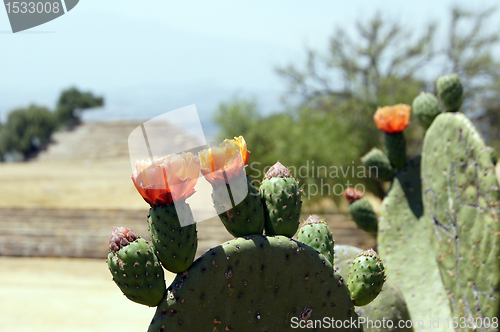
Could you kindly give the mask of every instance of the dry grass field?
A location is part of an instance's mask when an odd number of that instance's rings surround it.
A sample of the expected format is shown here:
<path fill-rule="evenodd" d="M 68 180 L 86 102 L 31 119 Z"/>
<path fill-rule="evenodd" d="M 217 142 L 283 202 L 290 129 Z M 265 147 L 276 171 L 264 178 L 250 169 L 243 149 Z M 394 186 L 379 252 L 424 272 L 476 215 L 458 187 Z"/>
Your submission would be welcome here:
<path fill-rule="evenodd" d="M 131 179 L 132 170 L 128 158 L 112 158 L 108 159 L 58 160 L 49 160 L 24 163 L 0 164 L 0 181 L 2 190 L 0 190 L 0 207 L 34 207 L 84 209 L 146 209 L 150 208 L 142 199 L 136 190 Z"/>

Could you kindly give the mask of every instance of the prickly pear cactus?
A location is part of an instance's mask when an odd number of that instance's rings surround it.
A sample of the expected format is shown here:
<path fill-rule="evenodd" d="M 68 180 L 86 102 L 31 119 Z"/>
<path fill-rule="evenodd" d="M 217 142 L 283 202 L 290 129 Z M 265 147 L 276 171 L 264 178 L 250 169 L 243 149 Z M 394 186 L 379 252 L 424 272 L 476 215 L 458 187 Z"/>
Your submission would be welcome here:
<path fill-rule="evenodd" d="M 388 279 L 384 284 L 382 290 L 376 299 L 365 306 L 360 307 L 356 307 L 356 311 L 360 317 L 373 322 L 377 321 L 380 322 L 384 321 L 388 322 L 392 322 L 393 327 L 391 331 L 399 332 L 402 331 L 409 332 L 413 331 L 413 327 L 407 327 L 407 322 L 412 320 L 406 304 L 403 294 L 399 288 L 394 285 L 388 275 Z M 355 247 L 344 245 L 335 245 L 335 269 L 345 276 L 349 275 L 349 269 L 353 258 L 364 251 Z M 364 324 L 364 330 L 367 332 L 378 332 L 387 331 L 382 327 L 378 328 L 373 325 Z"/>
<path fill-rule="evenodd" d="M 500 317 L 500 255 L 499 188 L 489 151 L 471 122 L 462 113 L 446 113 L 438 116 L 428 130 L 424 141 L 422 161 L 423 194 L 425 205 L 425 216 L 428 220 L 435 251 L 434 257 L 439 267 L 450 305 L 452 317 L 464 317 L 478 323 L 484 318 Z M 481 331 L 497 331 L 499 330 L 482 326 Z M 474 329 L 462 328 L 456 330 L 465 331 Z"/>
<path fill-rule="evenodd" d="M 179 274 L 168 289 L 165 298 L 158 308 L 149 328 L 148 332 L 170 331 L 294 331 L 302 320 L 321 320 L 325 317 L 333 317 L 337 320 L 357 320 L 357 315 L 348 290 L 341 276 L 334 272 L 331 264 L 315 250 L 304 244 L 283 236 L 268 237 L 260 235 L 255 235 L 244 238 L 237 238 L 212 249 L 196 260 L 186 273 Z M 341 329 L 339 331 L 360 331 L 360 328 Z M 324 328 L 316 330 L 326 331 L 330 329 Z"/>
<path fill-rule="evenodd" d="M 164 273 L 157 259 L 152 246 L 145 240 L 136 236 L 134 232 L 123 227 L 115 227 L 109 243 L 109 250 L 107 262 L 114 281 L 126 296 L 129 300 L 142 304 L 150 306 L 157 306 L 163 298 L 166 291 Z"/>
<path fill-rule="evenodd" d="M 315 249 L 319 252 L 325 256 L 332 265 L 334 264 L 334 242 L 332 234 L 325 220 L 316 215 L 311 215 L 304 223 L 302 227 L 299 230 L 297 238 L 300 242 L 304 243 Z"/>
<path fill-rule="evenodd" d="M 299 228 L 301 209 L 302 205 L 300 188 L 297 180 L 293 178 L 290 171 L 278 161 L 275 165 L 273 165 L 265 175 L 260 188 L 260 194 L 264 203 L 265 221 L 265 225 L 266 235 L 284 235 L 292 238 Z"/>
<path fill-rule="evenodd" d="M 194 222 L 191 210 L 188 204 L 184 202 L 178 202 L 175 204 L 153 207 L 150 209 L 148 218 L 150 235 L 159 260 L 166 269 L 175 273 L 182 272 L 188 269 L 194 260 L 198 244 L 196 226 Z M 181 224 L 188 224 L 187 226 L 181 227 Z"/>
<path fill-rule="evenodd" d="M 422 190 L 420 178 L 420 166 L 421 158 L 418 156 L 408 161 L 405 167 L 396 174 L 390 190 L 383 201 L 379 220 L 378 245 L 378 252 L 384 260 L 390 280 L 401 288 L 410 312 L 413 319 L 428 322 L 430 317 L 438 317 L 443 320 L 451 317 L 448 301 L 439 270 L 430 238 L 430 233 L 433 227 L 431 221 L 424 217 L 424 206 L 422 202 Z M 453 331 L 443 321 L 436 331 Z M 423 331 L 422 325 L 414 326 L 415 331 Z"/>

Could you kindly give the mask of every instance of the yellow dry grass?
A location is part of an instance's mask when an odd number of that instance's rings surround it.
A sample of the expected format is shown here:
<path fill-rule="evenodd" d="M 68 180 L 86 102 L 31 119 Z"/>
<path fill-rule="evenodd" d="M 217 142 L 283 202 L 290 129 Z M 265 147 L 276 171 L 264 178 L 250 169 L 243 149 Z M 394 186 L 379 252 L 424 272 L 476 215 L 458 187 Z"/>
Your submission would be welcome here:
<path fill-rule="evenodd" d="M 67 160 L 57 161 L 40 161 L 25 163 L 0 164 L 0 207 L 32 207 L 94 209 L 146 209 L 150 208 L 142 199 L 136 190 L 131 179 L 132 170 L 128 158 L 112 158 L 108 159 Z"/>

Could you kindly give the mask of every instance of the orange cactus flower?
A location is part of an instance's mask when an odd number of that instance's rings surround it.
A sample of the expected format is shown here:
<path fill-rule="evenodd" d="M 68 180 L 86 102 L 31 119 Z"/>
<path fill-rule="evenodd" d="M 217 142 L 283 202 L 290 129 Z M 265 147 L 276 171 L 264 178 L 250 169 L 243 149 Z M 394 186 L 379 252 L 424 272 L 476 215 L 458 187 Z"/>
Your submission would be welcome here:
<path fill-rule="evenodd" d="M 246 143 L 243 137 L 239 136 L 231 140 L 226 139 L 217 147 L 210 147 L 199 152 L 199 157 L 201 164 L 201 172 L 208 181 L 213 185 L 223 183 L 227 183 L 231 178 L 240 176 L 244 172 L 244 168 L 248 161 L 249 157 L 249 152 L 247 149 Z"/>
<path fill-rule="evenodd" d="M 387 106 L 380 108 L 378 108 L 374 116 L 374 120 L 378 128 L 386 133 L 398 133 L 403 131 L 409 124 L 411 108 L 409 105 L 402 104 L 398 104 L 393 106 Z"/>
<path fill-rule="evenodd" d="M 132 179 L 136 188 L 146 202 L 152 206 L 167 205 L 173 203 L 173 201 L 183 201 L 195 193 L 194 188 L 198 180 L 200 167 L 200 160 L 190 152 L 179 155 L 174 154 L 159 158 L 155 157 L 147 160 L 138 160 L 135 164 L 136 171 L 132 174 Z"/>

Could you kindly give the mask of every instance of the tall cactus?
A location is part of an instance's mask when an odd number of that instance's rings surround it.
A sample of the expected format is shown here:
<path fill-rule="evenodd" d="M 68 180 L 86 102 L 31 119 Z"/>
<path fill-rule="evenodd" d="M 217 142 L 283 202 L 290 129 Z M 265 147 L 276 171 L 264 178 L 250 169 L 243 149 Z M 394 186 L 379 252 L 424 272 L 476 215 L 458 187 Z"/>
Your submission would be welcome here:
<path fill-rule="evenodd" d="M 390 190 L 383 201 L 379 220 L 378 245 L 379 252 L 386 262 L 387 272 L 391 279 L 403 292 L 409 309 L 413 319 L 417 321 L 423 320 L 427 324 L 430 317 L 438 317 L 444 319 L 451 317 L 446 295 L 439 271 L 437 262 L 433 259 L 434 253 L 430 239 L 431 223 L 425 218 L 420 177 L 420 156 L 408 161 L 405 168 L 396 174 Z M 438 331 L 451 331 L 442 321 Z M 425 330 L 418 324 L 414 326 L 415 331 Z"/>
<path fill-rule="evenodd" d="M 434 246 L 434 258 L 439 267 L 444 286 L 448 295 L 452 316 L 470 318 L 475 322 L 485 318 L 500 317 L 500 223 L 498 218 L 500 198 L 499 188 L 489 150 L 468 118 L 460 113 L 446 113 L 438 116 L 426 133 L 423 149 L 422 164 L 423 197 L 425 204 L 425 214 Z M 482 331 L 493 331 L 496 329 L 483 327 Z"/>
<path fill-rule="evenodd" d="M 494 150 L 486 146 L 470 121 L 461 113 L 455 113 L 462 107 L 463 89 L 457 74 L 441 76 L 436 83 L 442 106 L 450 113 L 440 113 L 438 101 L 432 94 L 423 93 L 415 99 L 413 105 L 423 127 L 427 130 L 424 141 L 422 156 L 411 159 L 396 174 L 382 205 L 378 226 L 379 251 L 384 258 L 391 280 L 399 285 L 403 292 L 414 320 L 424 320 L 429 317 L 436 317 L 439 321 L 439 329 L 443 331 L 467 331 L 471 330 L 498 331 L 498 318 L 500 314 L 500 224 L 498 219 L 500 192 L 495 173 L 496 154 Z M 382 126 L 389 127 L 387 119 L 383 117 Z M 414 330 L 421 329 L 419 324 Z"/>

